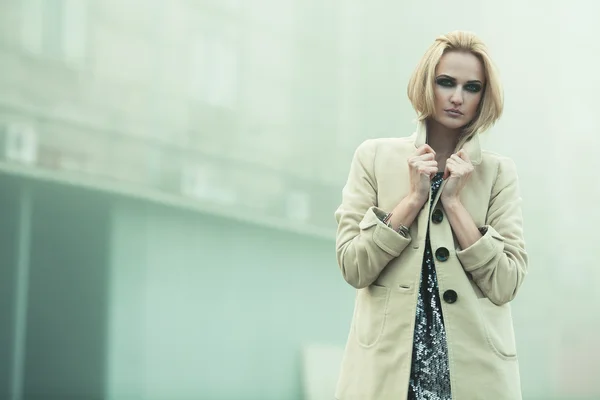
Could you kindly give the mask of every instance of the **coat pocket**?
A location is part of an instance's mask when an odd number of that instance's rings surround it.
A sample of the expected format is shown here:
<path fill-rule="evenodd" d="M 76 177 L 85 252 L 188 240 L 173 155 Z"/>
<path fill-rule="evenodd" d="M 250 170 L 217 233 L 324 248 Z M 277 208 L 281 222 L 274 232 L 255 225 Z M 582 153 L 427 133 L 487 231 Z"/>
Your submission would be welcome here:
<path fill-rule="evenodd" d="M 353 324 L 357 342 L 364 347 L 370 347 L 376 344 L 382 335 L 385 325 L 387 315 L 390 293 L 390 289 L 386 287 L 375 285 L 370 286 L 359 290 L 357 294 Z"/>
<path fill-rule="evenodd" d="M 517 355 L 512 316 L 510 305 L 509 303 L 499 306 L 493 303 L 487 298 L 483 297 L 478 300 L 480 311 L 483 318 L 487 342 L 491 348 L 500 358 L 510 360 L 515 359 Z"/>

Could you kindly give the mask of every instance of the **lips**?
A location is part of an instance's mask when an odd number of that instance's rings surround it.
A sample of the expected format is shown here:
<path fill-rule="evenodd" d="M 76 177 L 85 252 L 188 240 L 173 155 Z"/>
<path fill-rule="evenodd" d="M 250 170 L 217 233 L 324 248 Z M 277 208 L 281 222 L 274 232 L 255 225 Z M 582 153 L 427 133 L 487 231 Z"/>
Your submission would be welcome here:
<path fill-rule="evenodd" d="M 463 113 L 456 109 L 446 109 L 445 111 L 452 114 L 459 115 L 463 115 Z"/>

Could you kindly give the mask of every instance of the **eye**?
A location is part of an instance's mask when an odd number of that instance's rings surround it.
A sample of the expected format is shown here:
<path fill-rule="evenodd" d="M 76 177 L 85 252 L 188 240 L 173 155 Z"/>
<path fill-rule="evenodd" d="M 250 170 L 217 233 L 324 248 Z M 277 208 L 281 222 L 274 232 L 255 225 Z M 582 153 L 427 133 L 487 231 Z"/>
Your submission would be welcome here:
<path fill-rule="evenodd" d="M 454 86 L 454 82 L 451 80 L 447 78 L 438 78 L 436 81 L 437 84 L 444 87 L 452 87 Z"/>
<path fill-rule="evenodd" d="M 473 93 L 477 93 L 481 91 L 482 88 L 481 85 L 477 84 L 469 84 L 465 86 L 465 88 L 466 90 Z"/>

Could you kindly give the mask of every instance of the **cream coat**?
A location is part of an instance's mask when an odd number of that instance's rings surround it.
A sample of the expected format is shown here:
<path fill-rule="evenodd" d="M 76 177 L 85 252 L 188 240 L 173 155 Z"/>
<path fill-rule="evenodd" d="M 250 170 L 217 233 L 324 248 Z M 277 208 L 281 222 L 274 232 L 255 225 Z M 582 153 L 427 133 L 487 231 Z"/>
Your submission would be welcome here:
<path fill-rule="evenodd" d="M 488 228 L 484 236 L 469 248 L 461 249 L 444 213 L 441 223 L 432 221 L 431 216 L 435 209 L 444 210 L 438 195 L 444 190 L 442 186 L 431 208 L 427 202 L 410 228 L 410 238 L 405 238 L 382 223 L 378 217 L 390 211 L 408 194 L 409 180 L 407 159 L 427 140 L 424 126 L 420 123 L 416 133 L 409 137 L 367 140 L 358 147 L 353 159 L 348 180 L 343 190 L 343 200 L 335 214 L 338 224 L 336 245 L 338 262 L 345 280 L 356 289 L 355 308 L 336 393 L 338 400 L 406 400 L 411 366 L 412 349 L 417 297 L 427 229 L 429 223 L 432 251 L 445 247 L 451 252 L 446 262 L 435 261 L 441 298 L 448 289 L 456 292 L 457 300 L 452 304 L 441 299 L 447 338 L 451 385 L 454 400 L 521 400 L 520 381 L 510 302 L 516 295 L 526 275 L 528 260 L 523 237 L 521 201 L 515 164 L 508 158 L 481 150 L 477 136 L 457 146 L 466 150 L 475 169 L 459 197 L 478 227 Z"/>

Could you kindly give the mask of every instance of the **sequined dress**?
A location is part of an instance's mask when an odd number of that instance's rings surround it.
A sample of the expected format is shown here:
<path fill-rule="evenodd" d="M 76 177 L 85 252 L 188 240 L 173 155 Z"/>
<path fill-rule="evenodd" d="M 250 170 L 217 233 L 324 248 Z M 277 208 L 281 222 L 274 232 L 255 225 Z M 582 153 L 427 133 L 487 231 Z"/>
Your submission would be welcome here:
<path fill-rule="evenodd" d="M 428 230 L 426 238 L 425 251 L 422 267 L 420 287 L 417 304 L 411 373 L 410 378 L 408 400 L 451 400 L 451 393 L 447 347 L 446 334 L 443 318 L 437 279 Z M 442 183 L 442 173 L 438 173 L 432 180 L 432 203 Z"/>

